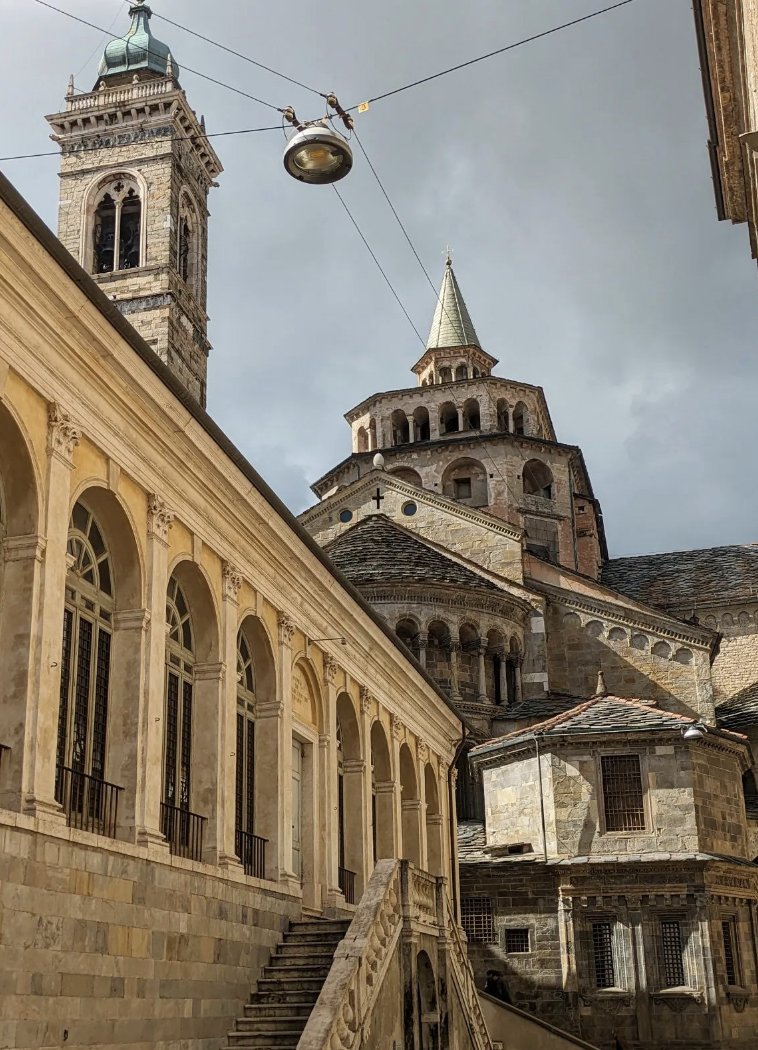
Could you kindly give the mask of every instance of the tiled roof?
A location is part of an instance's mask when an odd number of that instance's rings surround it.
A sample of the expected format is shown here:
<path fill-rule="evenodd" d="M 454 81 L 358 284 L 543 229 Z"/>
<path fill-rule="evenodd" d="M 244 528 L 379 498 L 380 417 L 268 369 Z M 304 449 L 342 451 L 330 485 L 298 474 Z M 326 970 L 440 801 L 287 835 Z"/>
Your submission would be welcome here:
<path fill-rule="evenodd" d="M 485 828 L 483 823 L 476 821 L 459 821 L 457 826 L 458 836 L 458 854 L 461 861 L 478 858 L 486 844 Z"/>
<path fill-rule="evenodd" d="M 716 715 L 717 723 L 727 729 L 741 732 L 752 727 L 758 726 L 758 682 L 756 682 L 720 705 L 716 709 Z"/>
<path fill-rule="evenodd" d="M 551 694 L 545 697 L 523 700 L 519 704 L 509 707 L 502 712 L 500 717 L 504 720 L 516 721 L 529 720 L 533 722 L 541 722 L 563 713 L 575 707 L 583 701 L 580 697 L 558 694 Z"/>
<path fill-rule="evenodd" d="M 452 262 L 448 257 L 429 336 L 426 344 L 427 350 L 450 347 L 480 346 L 479 341 L 452 267 Z"/>
<path fill-rule="evenodd" d="M 427 583 L 498 591 L 496 584 L 474 572 L 426 544 L 382 514 L 374 514 L 362 520 L 325 547 L 328 557 L 355 586 L 362 587 L 385 583 Z"/>
<path fill-rule="evenodd" d="M 602 583 L 638 601 L 665 609 L 679 609 L 696 606 L 708 601 L 739 601 L 751 596 L 758 597 L 758 544 L 749 544 L 612 559 L 603 566 L 601 579 Z"/>
<path fill-rule="evenodd" d="M 511 746 L 530 740 L 535 734 L 547 738 L 569 735 L 605 735 L 617 732 L 680 731 L 693 723 L 694 719 L 666 711 L 637 700 L 630 700 L 612 696 L 598 696 L 577 705 L 567 711 L 525 729 L 521 729 L 474 748 L 471 755 L 480 754 L 495 744 Z M 741 734 L 719 729 L 720 734 L 745 743 L 745 739 Z"/>

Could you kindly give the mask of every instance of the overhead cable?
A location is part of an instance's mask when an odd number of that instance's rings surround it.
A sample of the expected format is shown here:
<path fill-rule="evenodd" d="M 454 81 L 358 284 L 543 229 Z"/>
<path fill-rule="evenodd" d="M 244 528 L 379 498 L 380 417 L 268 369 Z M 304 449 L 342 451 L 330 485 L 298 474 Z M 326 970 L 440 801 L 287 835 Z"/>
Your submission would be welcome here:
<path fill-rule="evenodd" d="M 547 30 L 529 36 L 495 50 L 445 69 L 402 86 L 370 98 L 366 102 L 373 103 L 393 96 L 475 64 L 479 63 L 524 45 L 546 37 L 603 15 L 634 2 L 634 0 L 620 0 L 618 2 Z M 351 110 L 357 108 L 359 104 L 347 107 Z"/>

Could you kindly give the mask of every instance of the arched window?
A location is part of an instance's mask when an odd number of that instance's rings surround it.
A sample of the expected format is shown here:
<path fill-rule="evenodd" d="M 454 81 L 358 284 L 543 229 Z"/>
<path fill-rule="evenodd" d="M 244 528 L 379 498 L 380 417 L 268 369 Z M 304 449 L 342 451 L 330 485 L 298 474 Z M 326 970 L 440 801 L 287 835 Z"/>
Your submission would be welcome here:
<path fill-rule="evenodd" d="M 401 410 L 394 410 L 391 416 L 392 441 L 393 445 L 401 445 L 410 442 L 410 427 L 407 415 Z"/>
<path fill-rule="evenodd" d="M 526 405 L 522 402 L 518 402 L 515 406 L 513 412 L 513 433 L 517 435 L 526 435 L 528 428 L 528 411 Z"/>
<path fill-rule="evenodd" d="M 255 680 L 253 658 L 250 643 L 241 628 L 237 637 L 237 700 L 235 766 L 235 849 L 242 862 L 246 873 L 261 878 L 265 878 L 263 848 L 254 835 L 255 821 Z"/>
<path fill-rule="evenodd" d="M 105 811 L 110 805 L 105 779 L 112 627 L 114 604 L 111 559 L 100 527 L 84 504 L 77 502 L 71 516 L 67 549 L 70 565 L 66 580 L 59 714 L 57 739 L 56 799 L 62 804 L 71 825 L 115 835 L 115 815 Z"/>
<path fill-rule="evenodd" d="M 524 466 L 522 473 L 523 490 L 525 495 L 535 495 L 547 499 L 553 499 L 553 476 L 549 467 L 540 460 L 533 459 L 528 461 Z"/>
<path fill-rule="evenodd" d="M 192 623 L 188 603 L 176 577 L 172 575 L 167 592 L 166 614 L 167 622 L 165 715 L 164 720 L 164 764 L 162 818 L 162 832 L 169 841 L 173 852 L 190 856 L 196 852 L 198 828 L 189 818 L 192 793 L 193 695 L 194 665 L 195 661 Z"/>
<path fill-rule="evenodd" d="M 422 480 L 418 472 L 411 468 L 404 468 L 400 467 L 389 471 L 392 475 L 418 488 L 422 488 Z"/>
<path fill-rule="evenodd" d="M 192 291 L 196 291 L 197 276 L 199 271 L 198 258 L 199 249 L 198 232 L 199 227 L 196 210 L 187 193 L 183 191 L 179 208 L 179 217 L 177 233 L 177 270 L 180 276 Z"/>
<path fill-rule="evenodd" d="M 468 370 L 466 364 L 459 364 L 455 370 L 455 381 L 462 381 L 468 379 Z"/>
<path fill-rule="evenodd" d="M 179 226 L 178 249 L 178 267 L 180 275 L 186 282 L 190 282 L 191 274 L 192 242 L 192 230 L 187 216 L 181 216 Z"/>
<path fill-rule="evenodd" d="M 467 400 L 464 404 L 463 409 L 463 430 L 480 430 L 480 412 L 478 400 L 472 398 Z"/>
<path fill-rule="evenodd" d="M 94 254 L 93 271 L 98 274 L 135 268 L 141 265 L 142 204 L 137 185 L 133 180 L 125 177 L 117 177 L 102 188 L 95 209 L 93 227 Z"/>
<path fill-rule="evenodd" d="M 369 439 L 368 432 L 365 427 L 362 426 L 358 428 L 357 435 L 357 452 L 365 452 L 369 451 Z"/>
<path fill-rule="evenodd" d="M 414 441 L 421 441 L 429 440 L 430 436 L 430 428 L 429 413 L 427 407 L 420 406 L 415 409 L 413 414 L 414 428 Z"/>
<path fill-rule="evenodd" d="M 446 402 L 440 406 L 439 427 L 441 434 L 453 433 L 459 431 L 459 425 L 458 412 L 456 406 L 451 402 Z"/>
<path fill-rule="evenodd" d="M 445 496 L 466 503 L 471 506 L 486 506 L 489 501 L 487 472 L 480 461 L 466 457 L 454 461 L 447 466 L 442 476 L 442 491 Z"/>
<path fill-rule="evenodd" d="M 348 904 L 355 904 L 361 891 L 364 879 L 363 848 L 363 765 L 361 751 L 360 733 L 354 707 L 348 694 L 342 693 L 337 697 L 336 722 L 336 732 L 338 779 L 338 870 L 339 886 Z"/>
<path fill-rule="evenodd" d="M 444 366 L 439 369 L 438 373 L 439 377 L 439 383 L 443 384 L 452 382 L 453 377 L 451 367 Z"/>
<path fill-rule="evenodd" d="M 406 646 L 410 650 L 416 655 L 418 655 L 419 649 L 419 629 L 415 621 L 409 618 L 403 618 L 397 624 L 395 630 L 396 635 Z"/>

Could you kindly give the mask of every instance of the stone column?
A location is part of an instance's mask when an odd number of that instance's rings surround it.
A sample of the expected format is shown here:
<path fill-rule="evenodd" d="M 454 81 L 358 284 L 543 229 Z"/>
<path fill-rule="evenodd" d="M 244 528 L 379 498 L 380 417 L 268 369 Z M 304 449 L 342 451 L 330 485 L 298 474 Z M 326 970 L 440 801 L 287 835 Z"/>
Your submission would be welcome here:
<path fill-rule="evenodd" d="M 321 781 L 325 795 L 324 802 L 325 819 L 321 832 L 323 840 L 325 870 L 323 880 L 326 890 L 326 907 L 335 908 L 344 903 L 344 897 L 339 887 L 339 799 L 337 747 L 337 715 L 336 710 L 337 698 L 336 679 L 338 664 L 328 652 L 323 659 L 323 674 L 327 731 L 319 740 L 320 747 Z"/>
<path fill-rule="evenodd" d="M 405 856 L 402 849 L 403 833 L 403 810 L 402 789 L 400 773 L 400 746 L 405 732 L 405 728 L 399 716 L 392 713 L 391 718 L 391 738 L 390 742 L 393 783 L 392 805 L 393 815 L 393 857 L 400 857 Z"/>
<path fill-rule="evenodd" d="M 206 819 L 203 840 L 203 862 L 217 865 L 222 859 L 222 846 L 225 800 L 221 799 L 226 766 L 232 766 L 234 760 L 221 751 L 222 740 L 226 744 L 224 700 L 226 689 L 226 665 L 221 662 L 195 664 L 193 691 L 193 720 L 196 726 L 202 726 L 202 731 L 194 734 L 192 754 L 192 779 L 190 808 Z M 233 846 L 231 852 L 223 857 L 226 862 L 235 860 Z M 233 807 L 234 797 L 233 792 L 229 801 Z"/>
<path fill-rule="evenodd" d="M 228 562 L 224 562 L 222 568 L 222 658 L 226 671 L 221 692 L 221 704 L 219 724 L 217 817 L 217 828 L 218 863 L 224 868 L 238 869 L 242 866 L 236 848 L 236 774 L 238 762 L 243 761 L 243 756 L 237 754 L 237 642 L 239 626 L 238 619 L 238 598 L 242 583 L 242 574 Z"/>
<path fill-rule="evenodd" d="M 486 642 L 482 641 L 479 646 L 478 653 L 478 698 L 479 702 L 488 702 L 487 694 L 486 671 L 485 657 L 487 650 L 487 646 Z"/>
<path fill-rule="evenodd" d="M 573 913 L 573 906 L 574 902 L 572 897 L 561 895 L 559 899 L 559 928 L 560 952 L 564 990 L 567 994 L 575 1017 L 578 1033 L 582 1038 L 582 1005 L 579 994 L 579 986 L 576 953 L 577 949 Z"/>
<path fill-rule="evenodd" d="M 458 432 L 462 432 L 464 428 L 463 419 L 463 409 L 459 407 L 457 408 L 458 428 Z"/>
<path fill-rule="evenodd" d="M 430 871 L 428 848 L 425 764 L 428 757 L 428 748 L 424 740 L 416 739 L 416 774 L 418 786 L 419 802 L 419 860 L 421 868 L 426 871 Z"/>
<path fill-rule="evenodd" d="M 27 724 L 37 703 L 36 612 L 38 608 L 44 562 L 45 542 L 41 535 L 7 536 L 0 546 L 3 562 L 3 600 L 0 606 L 0 636 L 3 640 L 3 651 L 0 663 L 0 744 L 9 749 L 0 755 L 3 773 L 3 788 L 0 792 L 0 807 L 20 811 L 24 797 L 28 794 L 27 779 L 31 784 L 29 764 L 34 761 L 34 741 L 27 733 Z"/>
<path fill-rule="evenodd" d="M 410 415 L 406 413 L 406 417 L 408 421 L 409 425 L 409 438 L 411 444 L 416 440 L 415 437 L 415 421 L 413 416 L 411 413 Z"/>
<path fill-rule="evenodd" d="M 461 699 L 459 684 L 458 667 L 458 654 L 460 650 L 460 645 L 454 642 L 450 647 L 451 692 L 451 698 L 457 701 Z"/>
<path fill-rule="evenodd" d="M 515 698 L 515 703 L 520 703 L 523 699 L 522 676 L 523 654 L 520 653 L 515 656 L 514 663 L 514 676 Z"/>
<path fill-rule="evenodd" d="M 507 668 L 507 659 L 504 653 L 500 658 L 498 672 L 499 680 L 500 702 L 503 707 L 508 707 L 508 701 Z"/>
<path fill-rule="evenodd" d="M 135 730 L 135 706 L 145 694 L 146 648 L 150 615 L 148 609 L 120 610 L 114 614 L 111 648 L 111 665 L 107 744 L 106 779 L 122 788 L 118 804 L 118 836 L 129 841 L 136 842 L 138 823 L 136 807 L 138 778 L 140 761 L 140 735 Z"/>
<path fill-rule="evenodd" d="M 280 670 L 279 679 L 279 699 L 282 705 L 280 710 L 278 752 L 280 756 L 281 778 L 279 798 L 271 800 L 279 809 L 279 880 L 289 884 L 290 892 L 301 892 L 301 882 L 292 869 L 292 748 L 293 742 L 292 719 L 292 656 L 291 645 L 295 630 L 294 622 L 284 612 L 278 615 L 278 653 Z"/>
<path fill-rule="evenodd" d="M 710 895 L 706 893 L 696 894 L 696 921 L 700 936 L 704 985 L 704 995 L 709 1025 L 709 1041 L 715 1046 L 719 1045 L 723 1037 L 720 1012 L 718 1001 L 718 990 L 714 968 L 709 911 Z"/>
<path fill-rule="evenodd" d="M 364 885 L 368 883 L 374 868 L 373 843 L 372 836 L 376 834 L 373 828 L 371 728 L 373 718 L 374 698 L 367 687 L 360 686 L 360 728 L 364 759 L 363 782 L 363 827 L 365 831 L 363 838 L 363 868 L 365 880 Z"/>
<path fill-rule="evenodd" d="M 139 743 L 135 808 L 136 839 L 139 844 L 168 848 L 160 829 L 160 805 L 163 787 L 162 782 L 166 664 L 166 598 L 168 582 L 168 536 L 175 516 L 161 498 L 153 494 L 148 497 L 147 576 L 147 617 L 142 702 L 138 704 Z"/>
<path fill-rule="evenodd" d="M 426 668 L 426 654 L 428 639 L 426 635 L 420 633 L 417 638 L 417 642 L 419 649 L 419 654 L 418 659 L 422 667 Z"/>
<path fill-rule="evenodd" d="M 67 544 L 70 513 L 70 480 L 74 452 L 82 433 L 57 403 L 49 406 L 45 516 L 45 550 L 40 582 L 37 663 L 34 673 L 36 689 L 30 690 L 28 710 L 24 729 L 23 784 L 23 810 L 31 815 L 62 821 L 64 815 L 54 797 L 55 787 L 58 718 L 60 705 L 61 661 L 66 577 L 68 569 Z"/>
<path fill-rule="evenodd" d="M 646 950 L 641 896 L 627 895 L 628 921 L 633 947 L 633 960 L 635 980 L 634 989 L 635 1009 L 639 1038 L 643 1043 L 652 1041 L 653 1037 L 652 1019 L 650 1012 L 650 989 L 648 983 L 646 960 Z"/>
<path fill-rule="evenodd" d="M 291 792 L 291 784 L 285 784 L 284 777 L 282 746 L 283 701 L 279 697 L 272 701 L 256 704 L 255 719 L 255 740 L 256 758 L 261 757 L 255 764 L 255 834 L 265 839 L 265 878 L 275 882 L 280 879 L 283 865 L 282 823 L 279 810 L 283 808 L 285 792 Z"/>

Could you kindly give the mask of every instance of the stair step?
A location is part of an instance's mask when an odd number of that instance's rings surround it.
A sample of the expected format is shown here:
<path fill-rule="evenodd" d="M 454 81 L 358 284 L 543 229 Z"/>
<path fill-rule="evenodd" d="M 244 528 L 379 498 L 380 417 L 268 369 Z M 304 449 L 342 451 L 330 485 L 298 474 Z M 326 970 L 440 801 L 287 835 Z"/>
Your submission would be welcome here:
<path fill-rule="evenodd" d="M 296 931 L 289 931 L 285 933 L 282 945 L 288 945 L 293 944 L 317 946 L 322 945 L 337 946 L 343 938 L 342 932 L 326 932 L 310 931 L 306 932 Z"/>
<path fill-rule="evenodd" d="M 300 976 L 294 976 L 290 978 L 268 977 L 263 977 L 258 980 L 258 988 L 257 995 L 288 994 L 293 994 L 300 991 L 306 994 L 320 991 L 326 978 L 322 975 L 304 977 Z"/>
<path fill-rule="evenodd" d="M 302 1031 L 312 1010 L 312 1006 L 300 1007 L 299 1012 L 294 1011 L 298 1009 L 291 1004 L 283 1004 L 280 1008 L 281 1012 L 274 1014 L 263 1013 L 243 1016 L 236 1019 L 236 1028 L 240 1031 L 255 1031 L 280 1027 L 293 1030 L 299 1027 Z M 271 1004 L 267 1008 L 271 1010 Z"/>
<path fill-rule="evenodd" d="M 315 993 L 308 1001 L 292 1002 L 267 1002 L 246 1004 L 244 1016 L 237 1019 L 238 1025 L 247 1020 L 258 1022 L 264 1018 L 281 1019 L 295 1019 L 308 1018 L 318 997 Z"/>
<path fill-rule="evenodd" d="M 333 933 L 338 933 L 344 936 L 350 924 L 349 921 L 339 920 L 314 920 L 312 921 L 304 921 L 294 922 L 290 924 L 289 932 L 309 932 L 326 934 Z"/>
<path fill-rule="evenodd" d="M 304 958 L 333 959 L 336 947 L 341 942 L 337 941 L 330 947 L 321 943 L 309 943 L 289 942 L 279 945 L 275 954 L 276 959 Z"/>
<path fill-rule="evenodd" d="M 301 977 L 302 978 L 319 978 L 323 980 L 328 973 L 331 965 L 331 960 L 323 963 L 312 963 L 308 960 L 288 965 L 280 965 L 278 960 L 262 969 L 266 979 L 284 979 Z"/>
<path fill-rule="evenodd" d="M 250 1031 L 241 1032 L 237 1031 L 228 1033 L 229 1041 L 232 1046 L 244 1046 L 260 1048 L 260 1050 L 273 1050 L 273 1048 L 295 1048 L 303 1031 L 303 1027 L 295 1029 L 260 1029 L 254 1032 Z"/>

